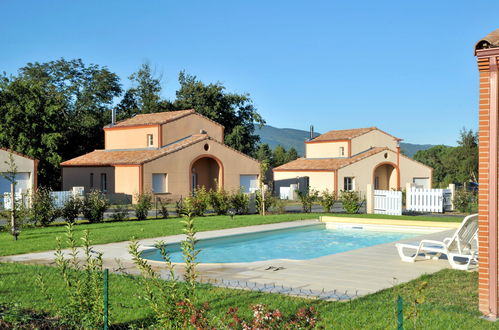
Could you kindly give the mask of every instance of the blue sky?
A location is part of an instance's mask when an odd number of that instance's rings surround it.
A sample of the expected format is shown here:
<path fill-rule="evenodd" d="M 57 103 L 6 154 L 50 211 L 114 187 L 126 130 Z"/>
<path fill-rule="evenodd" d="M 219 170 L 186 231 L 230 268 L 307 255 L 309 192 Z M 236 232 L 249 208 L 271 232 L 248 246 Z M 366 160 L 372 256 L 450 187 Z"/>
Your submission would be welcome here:
<path fill-rule="evenodd" d="M 499 5 L 497 1 L 260 1 L 15 1 L 1 0 L 0 5 L 0 70 L 11 74 L 28 62 L 80 58 L 86 63 L 104 65 L 121 76 L 124 87 L 129 85 L 126 78 L 147 60 L 163 78 L 164 97 L 172 99 L 176 88 L 178 71 L 185 70 L 205 82 L 222 81 L 229 91 L 249 93 L 268 124 L 273 126 L 306 129 L 312 124 L 318 132 L 358 127 L 377 126 L 411 143 L 454 144 L 462 127 L 476 129 L 478 93 L 476 64 L 473 52 L 474 43 L 499 26 L 497 16 Z"/>

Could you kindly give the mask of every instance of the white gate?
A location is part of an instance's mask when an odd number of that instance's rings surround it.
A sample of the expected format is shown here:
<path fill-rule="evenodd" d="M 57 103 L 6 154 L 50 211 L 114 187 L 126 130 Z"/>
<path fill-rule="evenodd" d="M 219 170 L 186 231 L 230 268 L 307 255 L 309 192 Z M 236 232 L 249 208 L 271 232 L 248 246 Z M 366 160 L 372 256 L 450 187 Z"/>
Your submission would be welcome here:
<path fill-rule="evenodd" d="M 421 212 L 430 212 L 443 213 L 441 212 L 452 210 L 452 191 L 449 189 L 432 189 L 412 188 L 407 191 L 406 202 L 406 206 L 407 210 Z"/>
<path fill-rule="evenodd" d="M 402 192 L 400 191 L 376 190 L 374 190 L 374 213 L 377 214 L 398 215 L 402 215 Z"/>

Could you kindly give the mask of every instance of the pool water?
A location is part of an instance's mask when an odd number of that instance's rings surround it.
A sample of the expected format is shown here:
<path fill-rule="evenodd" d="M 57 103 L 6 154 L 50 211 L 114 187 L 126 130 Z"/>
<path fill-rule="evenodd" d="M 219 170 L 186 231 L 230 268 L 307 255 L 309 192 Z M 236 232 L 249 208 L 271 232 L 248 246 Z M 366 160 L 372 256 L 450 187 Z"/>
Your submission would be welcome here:
<path fill-rule="evenodd" d="M 391 242 L 420 235 L 416 233 L 371 230 L 350 228 L 346 229 L 327 229 L 325 225 L 316 225 L 298 228 L 269 231 L 265 232 L 202 240 L 197 243 L 196 247 L 202 251 L 198 254 L 197 262 L 204 263 L 226 263 L 249 262 L 279 259 L 305 260 Z M 179 244 L 168 244 L 167 249 L 170 254 L 172 262 L 184 262 Z M 143 257 L 151 260 L 162 261 L 162 257 L 156 248 L 142 252 Z"/>

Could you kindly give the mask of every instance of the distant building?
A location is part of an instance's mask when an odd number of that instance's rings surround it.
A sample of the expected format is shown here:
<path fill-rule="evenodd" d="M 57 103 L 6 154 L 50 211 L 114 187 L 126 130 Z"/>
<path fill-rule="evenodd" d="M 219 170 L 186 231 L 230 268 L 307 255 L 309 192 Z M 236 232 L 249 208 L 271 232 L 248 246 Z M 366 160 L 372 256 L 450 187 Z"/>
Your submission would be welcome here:
<path fill-rule="evenodd" d="M 367 184 L 373 184 L 376 189 L 388 190 L 404 188 L 407 183 L 414 183 L 426 188 L 431 188 L 432 182 L 432 168 L 418 162 L 401 154 L 399 144 L 401 140 L 375 127 L 330 131 L 305 142 L 305 156 L 273 169 L 275 186 L 279 187 L 281 181 L 289 185 L 294 179 L 299 180 L 304 177 L 308 178 L 309 188 L 321 191 L 326 189 L 337 192 L 354 190 L 365 191 Z"/>
<path fill-rule="evenodd" d="M 256 160 L 224 144 L 224 127 L 192 110 L 185 110 L 158 113 L 142 114 L 104 127 L 105 141 L 105 150 L 97 150 L 62 163 L 64 191 L 74 186 L 83 186 L 86 190 L 99 189 L 104 192 L 132 195 L 149 192 L 159 196 L 168 195 L 174 197 L 187 196 L 198 187 L 203 186 L 207 189 L 221 187 L 227 190 L 239 190 L 242 186 L 247 191 L 256 189 L 261 164 Z"/>
<path fill-rule="evenodd" d="M 14 162 L 17 168 L 17 174 L 15 175 L 16 185 L 16 193 L 21 190 L 25 192 L 29 190 L 36 189 L 37 185 L 38 160 L 5 148 L 0 148 L 0 173 L 5 174 L 11 171 L 8 164 L 11 153 L 12 154 Z M 0 177 L 0 195 L 11 191 L 11 183 L 2 174 Z"/>

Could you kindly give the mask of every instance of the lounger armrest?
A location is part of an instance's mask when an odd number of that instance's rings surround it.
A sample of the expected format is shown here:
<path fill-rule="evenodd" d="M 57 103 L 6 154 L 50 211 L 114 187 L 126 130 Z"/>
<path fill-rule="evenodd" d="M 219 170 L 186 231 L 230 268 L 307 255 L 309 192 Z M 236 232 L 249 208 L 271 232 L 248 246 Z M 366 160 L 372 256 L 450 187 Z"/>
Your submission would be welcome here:
<path fill-rule="evenodd" d="M 425 244 L 434 244 L 438 245 L 445 246 L 445 243 L 443 241 L 429 240 L 421 240 L 420 244 L 421 246 Z"/>

